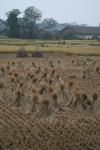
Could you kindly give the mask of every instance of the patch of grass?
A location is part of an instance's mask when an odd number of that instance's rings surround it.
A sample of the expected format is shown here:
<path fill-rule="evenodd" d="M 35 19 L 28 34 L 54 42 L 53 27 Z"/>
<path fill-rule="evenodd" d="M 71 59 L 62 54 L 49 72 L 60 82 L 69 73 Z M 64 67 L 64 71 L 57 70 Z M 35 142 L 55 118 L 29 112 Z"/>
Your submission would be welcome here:
<path fill-rule="evenodd" d="M 99 47 L 93 48 L 72 48 L 68 47 L 70 48 L 66 48 L 62 47 L 64 48 L 56 47 L 39 47 L 39 50 L 46 52 L 64 52 L 74 54 L 87 54 L 94 55 L 92 54 L 96 55 L 100 55 L 100 48 Z M 10 46 L 4 45 L 0 45 L 0 53 L 16 53 L 20 48 L 20 46 L 8 45 Z M 30 53 L 31 53 L 37 49 L 36 46 L 30 45 L 29 46 L 25 46 L 25 49 Z"/>
<path fill-rule="evenodd" d="M 5 37 L 0 37 L 0 53 L 15 53 L 19 50 L 21 46 L 24 46 L 26 50 L 30 53 L 31 53 L 35 50 L 36 52 L 37 48 L 37 44 L 38 45 L 38 49 L 42 51 L 49 52 L 64 52 L 70 54 L 81 54 L 88 55 L 86 54 L 94 55 L 92 54 L 96 55 L 100 55 L 100 41 L 94 40 L 65 40 L 65 43 L 66 44 L 59 44 L 59 41 L 56 40 L 37 40 L 21 39 L 13 39 Z M 63 43 L 64 40 L 63 40 L 61 41 L 60 42 L 62 43 Z"/>

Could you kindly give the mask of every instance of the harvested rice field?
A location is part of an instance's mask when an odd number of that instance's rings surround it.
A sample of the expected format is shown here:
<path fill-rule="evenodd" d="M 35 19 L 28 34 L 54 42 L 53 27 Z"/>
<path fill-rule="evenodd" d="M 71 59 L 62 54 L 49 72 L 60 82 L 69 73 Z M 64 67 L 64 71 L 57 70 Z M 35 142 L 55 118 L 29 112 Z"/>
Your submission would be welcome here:
<path fill-rule="evenodd" d="M 64 53 L 49 53 L 40 58 L 16 58 L 15 55 L 0 54 L 0 150 L 100 150 L 100 56 L 86 56 L 68 55 Z"/>

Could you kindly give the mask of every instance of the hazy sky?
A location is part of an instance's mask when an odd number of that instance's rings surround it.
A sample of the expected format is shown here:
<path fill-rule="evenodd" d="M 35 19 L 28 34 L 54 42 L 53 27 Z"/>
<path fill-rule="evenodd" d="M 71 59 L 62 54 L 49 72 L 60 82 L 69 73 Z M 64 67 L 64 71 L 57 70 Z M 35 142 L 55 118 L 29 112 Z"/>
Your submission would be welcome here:
<path fill-rule="evenodd" d="M 34 6 L 40 10 L 42 11 L 43 17 L 43 18 L 47 18 L 52 17 L 56 19 L 57 21 L 62 22 L 76 22 L 80 24 L 86 24 L 94 26 L 99 24 L 100 20 L 100 0 L 0 0 L 0 18 L 4 19 L 6 18 L 5 13 L 5 12 L 14 8 L 17 8 L 21 10 L 22 11 L 29 6 Z"/>

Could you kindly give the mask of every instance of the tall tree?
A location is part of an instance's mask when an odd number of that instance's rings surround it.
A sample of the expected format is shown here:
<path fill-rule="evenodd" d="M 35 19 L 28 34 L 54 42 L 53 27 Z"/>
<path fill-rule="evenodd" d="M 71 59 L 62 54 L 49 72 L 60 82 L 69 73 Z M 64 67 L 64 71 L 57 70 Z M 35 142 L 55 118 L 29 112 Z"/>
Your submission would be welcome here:
<path fill-rule="evenodd" d="M 35 7 L 31 6 L 32 7 L 27 7 L 29 8 L 25 9 L 24 13 L 23 22 L 23 29 L 26 34 L 28 37 L 28 38 L 32 39 L 33 37 L 34 39 L 37 38 L 38 30 L 38 26 L 37 25 L 40 20 L 42 16 L 40 10 L 36 9 Z"/>
<path fill-rule="evenodd" d="M 7 13 L 7 18 L 8 32 L 8 36 L 12 38 L 19 38 L 20 36 L 19 25 L 18 16 L 20 13 L 21 12 L 17 9 L 13 9 Z"/>

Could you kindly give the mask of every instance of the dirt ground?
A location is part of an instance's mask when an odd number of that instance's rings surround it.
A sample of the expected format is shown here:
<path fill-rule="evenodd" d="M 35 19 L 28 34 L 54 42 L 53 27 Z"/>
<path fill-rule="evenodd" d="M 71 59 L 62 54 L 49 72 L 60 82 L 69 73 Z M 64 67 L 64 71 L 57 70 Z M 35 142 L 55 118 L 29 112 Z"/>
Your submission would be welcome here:
<path fill-rule="evenodd" d="M 86 56 L 68 55 L 64 53 L 45 53 L 44 58 L 18 58 L 13 54 L 8 55 L 6 54 L 0 54 L 0 150 L 100 150 L 100 56 Z"/>

